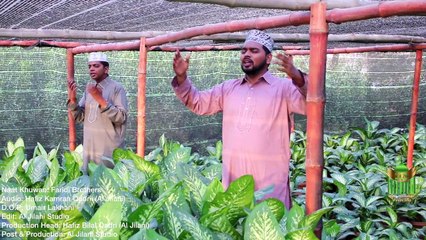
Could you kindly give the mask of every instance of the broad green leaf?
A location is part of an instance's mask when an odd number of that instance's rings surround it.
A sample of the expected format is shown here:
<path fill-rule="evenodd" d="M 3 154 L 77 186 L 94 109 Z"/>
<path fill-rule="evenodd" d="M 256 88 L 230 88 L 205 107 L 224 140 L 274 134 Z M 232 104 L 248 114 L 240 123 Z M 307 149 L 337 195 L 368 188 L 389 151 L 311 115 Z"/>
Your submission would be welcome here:
<path fill-rule="evenodd" d="M 55 158 L 54 158 L 51 163 L 49 176 L 45 182 L 44 188 L 48 188 L 56 186 L 58 184 L 59 172 L 60 167 L 57 159 Z"/>
<path fill-rule="evenodd" d="M 162 215 L 161 211 L 163 206 L 167 200 L 168 196 L 169 196 L 173 193 L 179 190 L 181 184 L 177 184 L 172 188 L 167 190 L 166 192 L 159 196 L 159 197 L 155 202 L 143 204 L 128 216 L 128 221 L 132 223 L 132 222 L 136 222 L 142 224 L 150 224 L 153 219 L 157 219 L 157 221 L 161 220 L 162 219 Z"/>
<path fill-rule="evenodd" d="M 396 224 L 398 222 L 398 218 L 396 213 L 392 208 L 388 207 L 386 207 L 386 210 L 389 215 L 391 219 L 392 225 Z"/>
<path fill-rule="evenodd" d="M 216 154 L 216 148 L 211 146 L 207 146 L 206 149 L 210 156 L 215 156 Z"/>
<path fill-rule="evenodd" d="M 161 155 L 160 154 L 162 150 L 163 149 L 159 147 L 157 148 L 152 151 L 147 155 L 143 158 L 147 161 L 153 161 L 159 158 L 161 158 Z"/>
<path fill-rule="evenodd" d="M 60 145 L 59 143 L 58 146 L 54 149 L 53 149 L 48 153 L 48 157 L 47 158 L 48 162 L 50 162 L 54 159 L 57 158 L 57 155 Z"/>
<path fill-rule="evenodd" d="M 242 239 L 242 237 L 240 233 L 235 229 L 226 217 L 227 211 L 228 213 L 229 208 L 225 207 L 226 208 L 219 209 L 216 211 L 203 216 L 200 218 L 200 222 L 202 225 L 207 227 L 215 231 L 229 234 L 232 238 L 233 239 Z"/>
<path fill-rule="evenodd" d="M 65 163 L 64 165 L 66 174 L 66 178 L 67 182 L 69 182 L 77 178 L 82 175 L 79 165 L 76 159 L 75 158 L 76 154 L 73 154 L 67 151 L 67 152 L 64 153 Z"/>
<path fill-rule="evenodd" d="M 15 180 L 19 183 L 20 186 L 24 187 L 28 187 L 33 184 L 32 183 L 31 179 L 29 178 L 25 172 L 25 170 L 21 167 L 20 166 L 17 170 L 15 175 L 14 176 Z"/>
<path fill-rule="evenodd" d="M 202 172 L 201 173 L 208 179 L 212 181 L 212 180 L 216 179 L 220 179 L 222 174 L 222 165 L 220 164 L 214 164 L 212 165 L 211 165 L 202 170 Z"/>
<path fill-rule="evenodd" d="M 36 206 L 35 202 L 33 197 L 27 197 L 26 199 L 19 204 L 16 208 L 16 210 L 18 210 L 29 223 Z"/>
<path fill-rule="evenodd" d="M 131 159 L 131 158 L 128 153 L 128 150 L 126 150 L 121 148 L 118 148 L 114 149 L 112 154 L 112 158 L 114 162 L 114 164 L 118 164 L 116 163 L 123 161 L 121 160 Z"/>
<path fill-rule="evenodd" d="M 145 188 L 147 184 L 150 184 L 156 179 L 152 178 L 151 178 L 147 181 L 144 173 L 140 171 L 137 169 L 131 169 L 129 173 L 129 191 L 130 191 L 136 195 L 140 195 Z"/>
<path fill-rule="evenodd" d="M 235 224 L 238 219 L 246 215 L 244 208 L 252 205 L 254 198 L 254 181 L 253 176 L 249 175 L 244 175 L 232 182 L 224 193 L 218 193 L 215 198 L 211 203 L 208 202 L 204 204 L 203 208 L 202 215 L 205 215 L 218 209 L 228 206 L 229 210 L 227 216 L 231 224 Z"/>
<path fill-rule="evenodd" d="M 146 229 L 145 232 L 145 238 L 143 239 L 148 240 L 168 240 L 168 239 L 160 235 L 152 229 Z"/>
<path fill-rule="evenodd" d="M 123 184 L 123 187 L 131 191 L 133 191 L 129 189 L 129 171 L 125 165 L 121 162 L 117 162 L 119 163 L 115 164 L 114 169 L 113 169 L 120 177 Z"/>
<path fill-rule="evenodd" d="M 324 194 L 323 197 L 322 201 L 323 205 L 323 206 L 328 207 L 332 204 L 333 200 L 331 197 Z"/>
<path fill-rule="evenodd" d="M 381 196 L 372 196 L 368 198 L 366 202 L 366 207 L 369 207 L 370 206 L 378 200 L 384 198 Z"/>
<path fill-rule="evenodd" d="M 267 202 L 263 202 L 256 206 L 247 218 L 244 228 L 244 240 L 257 240 L 261 239 L 276 240 L 280 240 L 284 239 L 284 236 L 275 217 L 269 208 Z"/>
<path fill-rule="evenodd" d="M 176 215 L 179 220 L 180 218 L 180 223 L 182 226 L 182 228 L 189 232 L 194 239 L 197 240 L 213 240 L 214 236 L 212 232 L 207 228 L 199 224 L 198 220 L 194 217 L 188 213 L 187 213 L 175 208 L 173 208 L 172 213 Z"/>
<path fill-rule="evenodd" d="M 63 186 L 57 188 L 62 191 L 56 193 L 54 204 L 55 208 L 63 209 L 68 207 L 72 207 L 81 210 L 86 201 L 88 194 L 92 192 L 98 192 L 97 188 L 93 189 L 89 188 L 91 187 L 89 176 L 82 176 L 76 179 L 75 179 Z"/>
<path fill-rule="evenodd" d="M 147 161 L 146 161 L 141 157 L 136 154 L 129 151 L 128 152 L 129 156 L 130 156 L 134 163 L 137 169 L 138 169 L 144 173 L 148 178 L 156 176 L 160 174 L 160 168 L 155 164 L 151 162 Z"/>
<path fill-rule="evenodd" d="M 14 182 L 7 183 L 0 181 L 0 188 L 2 192 L 0 196 L 0 204 L 1 204 L 8 210 L 16 210 L 16 208 L 20 203 L 26 199 L 26 197 L 23 191 L 24 189 L 16 183 Z"/>
<path fill-rule="evenodd" d="M 124 178 L 127 178 L 128 182 L 128 190 L 132 192 L 135 196 L 140 196 L 140 195 L 145 188 L 147 184 L 149 184 L 155 180 L 154 178 L 147 181 L 145 175 L 147 175 L 135 167 L 135 163 L 131 160 L 122 160 L 123 161 L 119 165 L 124 164 L 124 165 L 126 169 L 122 169 L 123 173 L 121 174 L 127 174 L 123 172 L 127 171 L 128 176 L 124 176 Z"/>
<path fill-rule="evenodd" d="M 164 216 L 163 214 L 164 220 L 164 231 L 165 229 L 164 235 L 170 239 L 178 239 L 181 233 L 183 232 L 182 227 L 180 223 L 180 219 L 172 212 L 172 205 L 170 204 L 165 204 L 164 209 Z"/>
<path fill-rule="evenodd" d="M 203 201 L 203 197 L 206 191 L 207 187 L 208 180 L 203 177 L 193 166 L 186 164 L 178 164 L 177 171 L 177 176 L 180 178 L 178 179 L 183 181 L 184 189 L 188 200 L 191 198 L 188 196 L 192 196 L 195 202 L 198 212 L 200 212 L 202 207 Z"/>
<path fill-rule="evenodd" d="M 177 169 L 178 162 L 179 163 L 186 163 L 188 162 L 190 158 L 191 148 L 187 147 L 181 147 L 175 151 L 172 152 L 163 160 L 164 168 L 160 170 L 164 171 L 167 175 L 167 173 L 174 173 Z"/>
<path fill-rule="evenodd" d="M 365 233 L 367 233 L 370 229 L 373 223 L 373 221 L 367 220 L 366 221 L 362 221 L 360 227 L 361 227 L 361 231 Z"/>
<path fill-rule="evenodd" d="M 217 179 L 213 179 L 207 187 L 205 191 L 205 193 L 203 197 L 203 202 L 212 202 L 218 193 L 223 193 L 224 191 L 224 189 L 222 183 Z"/>
<path fill-rule="evenodd" d="M 1 218 L 7 220 L 7 222 L 3 221 L 5 220 L 0 220 L 1 226 L 1 230 L 2 232 L 6 232 L 8 230 L 13 231 L 11 230 L 15 229 L 17 233 L 23 235 L 21 236 L 25 236 L 22 239 L 25 240 L 29 238 L 25 235 L 31 230 L 30 228 L 26 228 L 26 223 L 27 223 L 21 216 L 20 212 L 15 210 L 13 211 L 8 211 L 2 210 L 0 207 L 0 215 L 3 217 Z"/>
<path fill-rule="evenodd" d="M 325 221 L 323 229 L 327 235 L 328 235 L 334 238 L 338 235 L 340 231 L 340 227 L 339 224 L 337 224 L 336 220 L 331 220 L 326 222 Z"/>
<path fill-rule="evenodd" d="M 123 212 L 127 214 L 124 215 L 126 218 L 130 213 L 134 211 L 143 204 L 142 200 L 139 198 L 138 198 L 131 193 L 126 191 L 122 191 L 121 194 L 124 200 L 123 203 Z"/>
<path fill-rule="evenodd" d="M 122 202 L 118 201 L 107 201 L 97 210 L 95 214 L 90 220 L 87 224 L 83 225 L 83 227 L 80 232 L 81 235 L 86 236 L 96 236 L 101 239 L 119 239 L 119 235 L 121 226 L 122 214 Z"/>
<path fill-rule="evenodd" d="M 92 177 L 93 181 L 93 187 L 96 191 L 92 192 L 96 198 L 96 202 L 100 205 L 104 202 L 112 200 L 113 198 L 118 199 L 122 197 L 118 181 L 118 177 L 113 177 L 117 174 L 111 169 L 109 169 L 102 165 L 100 165 L 95 171 Z"/>
<path fill-rule="evenodd" d="M 13 142 L 9 141 L 7 142 L 6 151 L 6 157 L 8 157 L 12 156 L 15 149 L 15 146 Z"/>
<path fill-rule="evenodd" d="M 23 147 L 20 147 L 16 149 L 13 154 L 13 158 L 6 166 L 3 171 L 1 178 L 2 181 L 6 182 L 11 178 L 14 176 L 20 165 L 21 165 L 25 158 L 24 149 Z"/>
<path fill-rule="evenodd" d="M 279 222 L 284 215 L 286 210 L 285 206 L 284 205 L 280 200 L 273 198 L 269 198 L 264 201 L 265 202 L 266 202 L 269 208 L 273 214 L 276 218 L 277 221 Z"/>
<path fill-rule="evenodd" d="M 72 209 L 68 210 L 62 210 L 51 214 L 41 221 L 45 223 L 45 226 L 52 226 L 49 232 L 56 232 L 60 233 L 60 239 L 74 239 L 83 226 L 83 222 L 85 222 L 84 218 L 78 209 Z"/>
<path fill-rule="evenodd" d="M 165 134 L 162 134 L 159 139 L 159 146 L 162 148 L 164 148 L 167 142 L 167 140 L 165 136 Z"/>
<path fill-rule="evenodd" d="M 220 140 L 216 142 L 216 153 L 215 157 L 219 160 L 220 160 L 222 155 L 223 145 L 222 140 L 221 142 Z"/>
<path fill-rule="evenodd" d="M 319 239 L 317 238 L 312 230 L 302 229 L 301 230 L 297 230 L 289 233 L 287 234 L 285 239 L 292 240 L 315 240 Z"/>
<path fill-rule="evenodd" d="M 353 195 L 353 197 L 361 207 L 365 207 L 367 206 L 365 197 L 364 197 L 363 193 L 357 193 Z"/>
<path fill-rule="evenodd" d="M 313 230 L 315 229 L 318 223 L 323 215 L 328 213 L 329 212 L 334 208 L 331 207 L 327 207 L 329 208 L 324 208 L 320 209 L 309 215 L 305 217 L 301 225 L 302 229 L 306 227 Z"/>
<path fill-rule="evenodd" d="M 36 156 L 35 158 L 31 159 L 29 165 L 28 169 L 26 173 L 27 175 L 31 180 L 33 184 L 43 180 L 43 178 L 47 175 L 48 171 L 46 160 L 43 156 Z"/>
<path fill-rule="evenodd" d="M 37 141 L 37 145 L 34 150 L 34 154 L 33 158 L 37 157 L 35 156 L 40 156 L 45 159 L 47 160 L 48 158 L 48 154 L 47 152 L 42 145 L 38 142 Z"/>
<path fill-rule="evenodd" d="M 305 216 L 305 212 L 304 211 L 299 205 L 295 203 L 292 207 L 288 213 L 287 218 L 287 224 L 286 228 L 288 232 L 291 232 L 299 228 L 299 227 L 303 220 Z"/>

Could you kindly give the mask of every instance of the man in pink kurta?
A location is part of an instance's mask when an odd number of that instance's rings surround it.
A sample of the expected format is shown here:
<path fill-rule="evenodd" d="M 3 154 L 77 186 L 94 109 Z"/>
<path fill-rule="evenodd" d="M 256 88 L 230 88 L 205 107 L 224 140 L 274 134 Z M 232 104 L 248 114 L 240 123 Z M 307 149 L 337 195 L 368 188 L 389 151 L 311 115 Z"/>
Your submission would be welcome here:
<path fill-rule="evenodd" d="M 285 79 L 274 76 L 267 70 L 272 60 L 272 51 L 273 41 L 265 32 L 254 30 L 249 33 L 241 52 L 241 66 L 245 74 L 244 78 L 229 80 L 221 83 L 206 91 L 198 91 L 192 84 L 186 73 L 189 66 L 189 56 L 183 59 L 178 51 L 174 59 L 174 70 L 176 75 L 172 82 L 173 88 L 178 98 L 193 112 L 200 115 L 210 115 L 223 111 L 223 124 L 222 128 L 223 142 L 223 159 L 222 182 L 224 187 L 228 187 L 231 182 L 243 175 L 250 174 L 255 178 L 255 189 L 261 189 L 273 185 L 275 190 L 265 197 L 272 197 L 280 199 L 289 209 L 291 205 L 289 182 L 289 169 L 290 149 L 289 144 L 292 113 L 305 114 L 305 105 L 307 80 L 306 76 L 293 65 L 292 58 L 284 54 L 277 54 L 275 62 L 279 65 L 278 69 L 286 73 L 292 79 Z"/>

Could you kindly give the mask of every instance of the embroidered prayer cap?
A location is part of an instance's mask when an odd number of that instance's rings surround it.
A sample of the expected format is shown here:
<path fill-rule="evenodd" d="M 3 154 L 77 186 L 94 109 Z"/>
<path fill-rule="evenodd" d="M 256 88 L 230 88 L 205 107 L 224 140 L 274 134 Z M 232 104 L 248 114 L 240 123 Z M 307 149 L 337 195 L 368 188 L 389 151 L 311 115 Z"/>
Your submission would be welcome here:
<path fill-rule="evenodd" d="M 105 54 L 101 52 L 93 52 L 89 54 L 88 61 L 89 62 L 97 61 L 102 62 L 108 62 L 108 58 L 107 58 L 106 54 Z"/>
<path fill-rule="evenodd" d="M 271 52 L 272 52 L 274 43 L 273 39 L 269 36 L 266 32 L 258 30 L 250 30 L 246 38 L 245 42 L 251 41 L 256 42 L 264 46 Z"/>

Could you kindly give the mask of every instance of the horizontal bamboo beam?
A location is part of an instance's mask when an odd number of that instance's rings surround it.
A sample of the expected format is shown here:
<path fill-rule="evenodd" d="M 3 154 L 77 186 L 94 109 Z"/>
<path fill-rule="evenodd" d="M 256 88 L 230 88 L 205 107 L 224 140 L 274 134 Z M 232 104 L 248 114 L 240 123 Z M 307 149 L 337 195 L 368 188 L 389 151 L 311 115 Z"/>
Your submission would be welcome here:
<path fill-rule="evenodd" d="M 159 31 L 139 32 L 122 32 L 100 31 L 59 30 L 22 29 L 0 29 L 0 37 L 10 37 L 36 39 L 43 38 L 52 39 L 56 38 L 73 39 L 114 40 L 138 40 L 142 37 L 154 37 L 165 34 L 173 34 L 174 32 Z M 397 35 L 371 34 L 329 34 L 329 41 L 344 42 L 362 42 L 385 43 L 417 43 L 426 42 L 426 38 L 417 36 Z M 211 40 L 219 42 L 240 41 L 245 40 L 246 34 L 244 33 L 223 33 L 219 34 L 196 36 L 190 40 Z M 309 42 L 309 34 L 289 34 L 269 33 L 275 42 Z"/>
<path fill-rule="evenodd" d="M 331 34 L 327 37 L 329 42 L 350 42 L 373 43 L 426 43 L 426 38 L 417 36 L 399 35 L 372 34 L 371 34 Z M 211 40 L 219 42 L 240 41 L 245 41 L 246 33 L 224 33 L 222 34 L 216 34 L 208 36 L 202 36 L 191 38 L 191 40 Z M 309 34 L 290 34 L 268 33 L 275 42 L 310 42 Z"/>
<path fill-rule="evenodd" d="M 352 53 L 375 52 L 393 52 L 408 51 L 412 51 L 426 49 L 426 43 L 422 43 L 424 44 L 397 44 L 393 45 L 373 46 L 356 47 L 346 48 L 341 48 L 327 49 L 327 54 L 333 54 Z M 286 53 L 290 55 L 308 55 L 310 54 L 310 50 L 286 50 Z"/>
<path fill-rule="evenodd" d="M 172 46 L 154 46 L 149 48 L 149 51 L 158 51 L 171 52 L 175 52 L 176 50 L 183 51 L 195 51 L 193 52 L 202 51 L 230 51 L 241 50 L 243 44 L 238 44 L 240 45 L 232 45 L 210 46 L 206 45 L 200 46 L 178 46 L 180 45 Z M 283 46 L 279 48 L 273 48 L 276 50 L 299 50 L 303 48 L 304 47 L 298 46 Z"/>
<path fill-rule="evenodd" d="M 142 37 L 153 37 L 167 33 L 168 32 L 161 31 L 132 32 L 103 31 L 86 31 L 80 30 L 58 29 L 8 29 L 0 28 L 0 37 L 5 37 L 27 39 L 42 38 L 40 39 L 46 38 L 53 39 L 51 38 L 68 39 L 80 39 L 103 40 L 132 40 L 139 39 Z"/>
<path fill-rule="evenodd" d="M 288 15 L 280 16 L 258 18 L 245 20 L 240 20 L 194 27 L 177 32 L 161 35 L 147 39 L 146 45 L 149 47 L 191 38 L 198 36 L 229 32 L 234 32 L 253 29 L 265 29 L 308 24 L 310 20 L 309 12 L 296 12 Z M 347 9 L 334 9 L 326 12 L 326 18 L 327 22 L 340 23 L 367 19 L 372 18 L 406 15 L 417 15 L 426 13 L 426 0 L 409 0 L 403 1 L 382 2 L 378 4 L 373 4 L 366 6 Z M 72 50 L 74 54 L 97 51 L 106 51 L 137 50 L 139 47 L 139 40 L 132 42 L 128 42 L 77 47 Z"/>
<path fill-rule="evenodd" d="M 0 40 L 0 46 L 3 47 L 48 47 L 69 48 L 74 48 L 80 46 L 84 46 L 89 45 L 91 44 L 85 44 L 77 42 L 60 42 L 44 40 L 34 40 L 16 41 L 4 40 Z"/>
<path fill-rule="evenodd" d="M 222 5 L 233 8 L 234 7 L 264 8 L 275 9 L 302 10 L 310 10 L 310 7 L 313 3 L 320 2 L 319 0 L 262 0 L 263 1 L 255 0 L 166 0 L 172 2 L 181 2 L 200 3 L 204 3 Z M 328 9 L 337 8 L 347 8 L 359 6 L 373 3 L 378 1 L 360 0 L 326 0 L 327 6 Z"/>
<path fill-rule="evenodd" d="M 84 44 L 77 42 L 61 42 L 42 40 L 32 40 L 18 41 L 4 40 L 0 40 L 0 46 L 5 47 L 11 47 L 15 46 L 26 47 L 51 47 L 68 48 L 72 48 L 80 46 L 88 45 L 90 44 Z"/>

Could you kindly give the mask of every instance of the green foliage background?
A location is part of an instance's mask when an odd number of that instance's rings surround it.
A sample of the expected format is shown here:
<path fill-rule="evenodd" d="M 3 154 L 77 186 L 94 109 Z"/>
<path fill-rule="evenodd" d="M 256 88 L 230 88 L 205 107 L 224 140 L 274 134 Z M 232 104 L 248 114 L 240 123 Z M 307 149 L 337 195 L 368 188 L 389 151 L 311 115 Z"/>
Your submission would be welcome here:
<path fill-rule="evenodd" d="M 22 137 L 29 143 L 39 142 L 48 148 L 54 148 L 60 143 L 65 148 L 68 144 L 68 133 L 67 112 L 65 104 L 67 96 L 65 49 L 43 48 L 24 49 L 14 47 L 0 49 L 0 146 L 5 146 L 8 140 Z M 364 118 L 380 121 L 383 128 L 406 127 L 409 120 L 415 53 L 370 53 L 365 54 L 336 55 L 328 57 L 326 89 L 327 95 L 325 129 L 327 133 L 337 133 L 345 131 L 349 127 L 364 126 Z M 188 111 L 175 97 L 170 85 L 173 76 L 172 65 L 173 53 L 161 52 L 150 52 L 147 73 L 147 151 L 152 150 L 160 136 L 164 133 L 169 137 L 192 147 L 196 150 L 203 151 L 207 145 L 212 145 L 221 138 L 221 115 L 211 116 L 197 116 Z M 224 80 L 242 76 L 239 64 L 239 52 L 192 52 L 189 74 L 198 89 L 206 89 Z M 138 52 L 108 52 L 111 64 L 110 75 L 125 86 L 130 104 L 130 117 L 127 135 L 127 145 L 134 148 L 136 140 L 136 105 Z M 85 83 L 89 80 L 86 64 L 87 54 L 76 55 L 75 78 L 79 87 L 78 97 L 82 96 Z M 420 89 L 419 111 L 417 118 L 419 123 L 426 124 L 426 81 L 423 72 Z M 295 57 L 296 65 L 307 72 L 309 62 L 308 57 Z M 297 116 L 297 129 L 304 130 L 305 118 Z M 78 126 L 78 143 L 82 143 L 82 127 Z M 36 146 L 27 146 L 28 151 Z M 276 72 L 273 66 L 272 71 Z"/>

